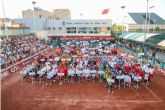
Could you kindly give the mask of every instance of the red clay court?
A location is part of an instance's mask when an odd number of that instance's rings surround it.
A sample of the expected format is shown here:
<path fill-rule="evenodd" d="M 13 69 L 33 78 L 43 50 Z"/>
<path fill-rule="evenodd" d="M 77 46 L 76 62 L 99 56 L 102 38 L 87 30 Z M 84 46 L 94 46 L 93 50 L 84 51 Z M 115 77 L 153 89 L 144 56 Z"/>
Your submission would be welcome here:
<path fill-rule="evenodd" d="M 26 81 L 22 84 L 20 72 L 12 74 L 7 78 L 1 82 L 1 92 L 2 92 L 1 96 L 2 100 L 1 104 L 2 106 L 2 110 L 111 110 L 165 110 L 165 76 L 159 73 L 155 73 L 154 77 L 151 83 L 147 88 L 141 85 L 140 89 L 136 90 L 132 87 L 133 88 L 123 88 L 123 87 L 119 90 L 118 88 L 114 88 L 114 93 L 108 93 L 107 89 L 104 85 L 104 83 L 101 83 L 97 80 L 96 82 L 90 81 L 89 82 L 73 83 L 74 84 L 65 83 L 61 86 L 56 82 L 51 85 L 47 85 L 44 83 L 37 83 L 32 85 L 30 81 Z"/>

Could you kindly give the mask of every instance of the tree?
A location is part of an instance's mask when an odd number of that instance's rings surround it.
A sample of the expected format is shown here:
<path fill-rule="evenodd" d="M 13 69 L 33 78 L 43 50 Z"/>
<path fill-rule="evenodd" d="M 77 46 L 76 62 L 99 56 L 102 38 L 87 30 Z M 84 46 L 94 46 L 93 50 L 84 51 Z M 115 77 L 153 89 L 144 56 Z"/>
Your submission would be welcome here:
<path fill-rule="evenodd" d="M 138 31 L 141 32 L 144 30 L 141 28 L 140 27 Z"/>
<path fill-rule="evenodd" d="M 115 32 L 122 32 L 122 25 L 118 25 L 114 24 L 113 26 L 112 24 L 112 30 Z M 124 29 L 125 31 L 125 26 Z"/>
<path fill-rule="evenodd" d="M 155 29 L 156 32 L 159 32 L 160 30 L 159 26 L 158 28 L 157 26 Z"/>

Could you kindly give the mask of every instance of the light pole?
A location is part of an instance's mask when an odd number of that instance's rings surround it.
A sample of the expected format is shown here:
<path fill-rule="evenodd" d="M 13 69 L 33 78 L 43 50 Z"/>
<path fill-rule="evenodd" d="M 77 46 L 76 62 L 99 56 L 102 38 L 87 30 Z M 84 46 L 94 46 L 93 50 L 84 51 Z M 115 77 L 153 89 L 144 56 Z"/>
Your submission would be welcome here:
<path fill-rule="evenodd" d="M 154 34 L 155 24 L 156 20 L 154 18 L 154 22 L 153 31 Z"/>
<path fill-rule="evenodd" d="M 147 27 L 148 19 L 148 8 L 149 0 L 147 0 L 147 7 L 146 16 L 145 27 L 145 31 L 144 42 L 146 40 L 146 36 L 148 31 Z"/>
<path fill-rule="evenodd" d="M 83 20 L 82 19 L 83 13 L 80 13 L 81 18 L 81 22 L 83 25 Z M 82 31 L 82 26 L 78 29 L 81 30 L 80 33 L 84 33 Z"/>
<path fill-rule="evenodd" d="M 32 1 L 33 7 L 33 24 L 34 28 L 33 26 L 34 30 L 34 34 L 36 30 L 36 26 L 35 15 L 35 6 L 36 2 L 34 1 Z"/>
<path fill-rule="evenodd" d="M 152 6 L 150 7 L 149 8 L 149 15 L 148 28 L 148 32 L 151 32 L 149 31 L 150 29 L 150 25 L 151 13 L 151 9 L 155 7 L 156 6 Z"/>
<path fill-rule="evenodd" d="M 4 37 L 5 37 L 9 38 L 8 37 L 6 30 L 7 29 L 6 25 L 6 21 L 5 12 L 4 1 L 2 0 L 2 7 L 4 19 L 3 23 L 4 21 Z"/>
<path fill-rule="evenodd" d="M 124 31 L 124 10 L 126 6 L 121 6 L 121 8 L 123 11 L 122 24 L 122 35 Z"/>

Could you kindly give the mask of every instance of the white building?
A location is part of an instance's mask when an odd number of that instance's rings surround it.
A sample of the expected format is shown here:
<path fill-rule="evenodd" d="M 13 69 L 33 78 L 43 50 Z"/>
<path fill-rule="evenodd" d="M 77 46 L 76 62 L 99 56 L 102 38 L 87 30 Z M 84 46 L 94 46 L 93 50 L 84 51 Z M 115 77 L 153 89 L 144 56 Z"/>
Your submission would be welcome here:
<path fill-rule="evenodd" d="M 46 35 L 53 34 L 110 34 L 110 31 L 112 24 L 111 20 L 107 19 L 103 20 L 47 20 L 43 18 L 41 19 L 36 18 L 35 27 L 35 32 L 40 33 L 45 32 L 48 34 Z M 19 23 L 23 23 L 28 27 L 29 27 L 32 32 L 34 32 L 34 20 L 31 18 L 23 18 L 21 19 L 15 19 L 15 22 Z"/>
<path fill-rule="evenodd" d="M 109 20 L 49 20 L 47 25 L 48 33 L 53 34 L 53 33 L 56 34 L 97 34 L 101 33 L 104 34 L 108 34 L 112 25 L 111 21 Z"/>

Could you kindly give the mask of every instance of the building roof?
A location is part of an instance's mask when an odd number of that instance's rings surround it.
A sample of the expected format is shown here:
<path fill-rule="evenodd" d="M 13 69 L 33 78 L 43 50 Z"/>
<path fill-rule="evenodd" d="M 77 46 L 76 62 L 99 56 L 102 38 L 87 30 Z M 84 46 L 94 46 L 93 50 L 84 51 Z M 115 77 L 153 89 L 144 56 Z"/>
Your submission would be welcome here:
<path fill-rule="evenodd" d="M 144 24 L 146 20 L 146 13 L 128 13 L 132 19 L 137 23 L 135 24 Z M 149 13 L 150 15 L 150 24 L 154 24 L 155 21 L 155 24 L 165 24 L 165 20 L 155 13 Z M 149 16 L 147 18 L 149 21 Z"/>

